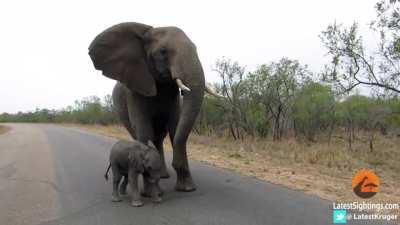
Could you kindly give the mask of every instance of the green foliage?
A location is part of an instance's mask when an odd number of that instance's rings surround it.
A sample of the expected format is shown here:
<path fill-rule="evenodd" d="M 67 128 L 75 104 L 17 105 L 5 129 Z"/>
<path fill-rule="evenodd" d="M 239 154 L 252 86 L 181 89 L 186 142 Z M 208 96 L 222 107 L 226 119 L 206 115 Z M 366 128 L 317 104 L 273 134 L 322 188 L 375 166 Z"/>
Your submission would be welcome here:
<path fill-rule="evenodd" d="M 369 130 L 377 128 L 387 127 L 388 125 L 387 121 L 392 113 L 390 106 L 390 102 L 393 102 L 393 100 L 389 101 L 385 101 L 380 99 L 364 96 L 358 95 L 354 95 L 349 97 L 344 101 L 338 104 L 337 110 L 338 118 L 342 126 L 348 126 L 348 124 L 359 129 Z"/>
<path fill-rule="evenodd" d="M 0 122 L 39 122 L 43 121 L 50 122 L 54 122 L 55 120 L 55 112 L 51 110 L 45 109 L 37 109 L 33 112 L 26 112 L 28 113 L 19 112 L 16 114 L 10 114 L 6 113 L 0 114 Z"/>
<path fill-rule="evenodd" d="M 386 100 L 387 108 L 388 106 L 390 112 L 385 120 L 385 123 L 388 124 L 389 127 L 400 127 L 400 99 L 398 98 L 393 98 L 387 101 Z"/>
<path fill-rule="evenodd" d="M 250 124 L 251 129 L 254 130 L 255 135 L 262 137 L 267 137 L 267 136 L 270 132 L 270 123 L 265 115 L 267 114 L 265 107 L 264 107 L 260 104 L 253 103 L 248 109 L 247 112 L 248 120 Z"/>
<path fill-rule="evenodd" d="M 369 117 L 369 110 L 372 106 L 374 104 L 373 100 L 365 96 L 357 95 L 355 95 L 348 98 L 343 102 L 339 104 L 338 111 L 339 118 L 342 123 L 346 123 L 348 121 L 358 126 L 364 126 L 367 124 Z"/>
<path fill-rule="evenodd" d="M 224 124 L 224 109 L 220 106 L 223 104 L 221 100 L 217 98 L 213 98 L 211 97 L 205 96 L 201 110 L 197 119 L 197 121 L 195 125 L 195 129 L 198 133 L 203 134 L 210 133 L 217 130 L 217 128 L 221 128 Z"/>
<path fill-rule="evenodd" d="M 45 123 L 50 123 L 54 122 L 59 123 L 70 123 L 93 124 L 113 124 L 118 122 L 118 120 L 112 111 L 112 107 L 111 96 L 107 95 L 102 103 L 99 97 L 93 96 L 80 100 L 76 100 L 74 106 L 69 106 L 64 109 L 59 110 L 37 109 L 33 112 L 19 112 L 16 114 L 10 114 L 4 113 L 0 115 L 0 122 L 22 122 Z"/>
<path fill-rule="evenodd" d="M 330 87 L 317 83 L 311 82 L 303 86 L 295 100 L 294 106 L 294 110 L 293 116 L 295 124 L 295 128 L 297 132 L 305 136 L 308 140 L 313 141 L 317 133 L 327 130 L 335 121 L 335 101 L 334 96 Z"/>

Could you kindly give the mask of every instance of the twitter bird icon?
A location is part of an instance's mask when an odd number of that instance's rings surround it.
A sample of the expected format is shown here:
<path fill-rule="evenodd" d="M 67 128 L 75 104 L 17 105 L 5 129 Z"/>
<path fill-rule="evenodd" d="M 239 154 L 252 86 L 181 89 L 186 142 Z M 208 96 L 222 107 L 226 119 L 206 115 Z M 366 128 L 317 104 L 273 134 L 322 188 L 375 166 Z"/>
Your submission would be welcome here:
<path fill-rule="evenodd" d="M 347 211 L 345 210 L 334 210 L 333 213 L 333 224 L 347 224 Z"/>

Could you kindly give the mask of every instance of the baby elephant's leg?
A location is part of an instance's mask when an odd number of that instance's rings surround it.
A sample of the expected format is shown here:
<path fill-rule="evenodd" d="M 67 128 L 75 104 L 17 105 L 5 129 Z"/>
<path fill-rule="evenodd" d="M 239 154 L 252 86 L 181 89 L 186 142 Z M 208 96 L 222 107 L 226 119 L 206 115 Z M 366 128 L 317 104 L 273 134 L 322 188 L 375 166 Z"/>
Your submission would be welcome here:
<path fill-rule="evenodd" d="M 141 201 L 138 184 L 138 173 L 131 171 L 129 171 L 129 182 L 132 192 L 132 198 L 131 205 L 135 207 L 139 207 L 143 205 L 143 202 Z"/>
<path fill-rule="evenodd" d="M 149 183 L 147 179 L 144 174 L 143 177 L 143 191 L 142 189 L 141 194 L 143 197 L 150 198 L 151 196 L 152 186 L 150 182 Z"/>
<path fill-rule="evenodd" d="M 129 176 L 125 175 L 123 177 L 123 181 L 120 186 L 119 191 L 120 195 L 126 195 L 127 193 L 128 177 Z"/>
<path fill-rule="evenodd" d="M 160 195 L 161 197 L 162 192 L 160 192 L 159 184 L 158 180 L 156 183 L 152 184 L 151 197 L 153 202 L 156 203 L 160 203 L 162 199 L 161 199 Z"/>
<path fill-rule="evenodd" d="M 113 181 L 113 187 L 112 200 L 113 202 L 117 202 L 121 201 L 121 199 L 119 195 L 118 187 L 121 180 L 122 176 L 120 172 L 118 167 L 114 165 L 112 165 Z"/>

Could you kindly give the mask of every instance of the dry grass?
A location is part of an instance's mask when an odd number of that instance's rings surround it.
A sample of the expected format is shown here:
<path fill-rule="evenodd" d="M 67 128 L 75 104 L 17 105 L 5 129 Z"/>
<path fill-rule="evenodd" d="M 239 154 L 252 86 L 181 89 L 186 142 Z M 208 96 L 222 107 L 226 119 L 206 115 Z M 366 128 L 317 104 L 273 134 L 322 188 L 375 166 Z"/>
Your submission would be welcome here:
<path fill-rule="evenodd" d="M 382 140 L 377 143 L 376 153 L 366 153 L 367 148 L 360 144 L 352 151 L 348 150 L 344 143 L 338 142 L 330 145 L 315 143 L 310 145 L 292 140 L 277 143 L 263 140 L 255 140 L 244 142 L 233 142 L 225 139 L 192 135 L 190 142 L 190 156 L 194 159 L 211 164 L 215 166 L 236 171 L 242 174 L 250 176 L 318 196 L 322 198 L 334 201 L 351 201 L 360 199 L 353 194 L 351 187 L 351 179 L 360 168 L 369 168 L 375 170 L 382 182 L 380 193 L 373 198 L 374 201 L 383 201 L 400 202 L 399 180 L 399 157 L 400 149 L 397 149 L 400 144 L 400 140 Z"/>
<path fill-rule="evenodd" d="M 12 128 L 2 125 L 0 125 L 0 135 L 5 133 L 7 132 Z"/>
<path fill-rule="evenodd" d="M 337 139 L 329 145 L 325 143 L 315 143 L 311 144 L 301 143 L 293 139 L 286 140 L 281 142 L 273 142 L 269 140 L 261 140 L 233 141 L 229 139 L 203 136 L 192 134 L 188 146 L 188 154 L 191 159 L 209 164 L 218 167 L 235 171 L 245 175 L 250 176 L 318 196 L 322 198 L 334 201 L 352 201 L 360 199 L 353 194 L 351 187 L 351 180 L 357 171 L 363 168 L 373 169 L 381 179 L 380 191 L 372 200 L 378 202 L 400 202 L 400 151 L 400 138 L 378 137 L 375 146 L 375 152 L 370 152 L 367 143 L 360 142 L 353 144 L 353 150 L 349 150 L 343 140 Z M 115 126 L 71 125 L 66 125 L 80 128 L 89 131 L 119 139 L 130 139 L 129 135 L 123 127 Z M 165 149 L 171 151 L 170 145 L 166 142 Z"/>
<path fill-rule="evenodd" d="M 111 137 L 118 139 L 131 140 L 131 138 L 128 132 L 122 126 L 112 125 L 108 126 L 98 125 L 94 125 L 74 124 L 60 124 L 63 126 L 67 127 L 78 128 L 91 132 L 106 136 Z"/>

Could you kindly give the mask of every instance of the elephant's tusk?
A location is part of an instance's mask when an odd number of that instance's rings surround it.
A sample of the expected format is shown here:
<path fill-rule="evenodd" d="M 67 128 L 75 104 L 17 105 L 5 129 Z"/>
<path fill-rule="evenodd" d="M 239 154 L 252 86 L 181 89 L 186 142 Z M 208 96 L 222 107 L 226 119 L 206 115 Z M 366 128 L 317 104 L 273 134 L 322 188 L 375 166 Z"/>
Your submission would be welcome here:
<path fill-rule="evenodd" d="M 224 96 L 217 93 L 207 84 L 205 84 L 205 88 L 206 92 L 216 97 L 223 98 L 224 98 Z"/>
<path fill-rule="evenodd" d="M 178 78 L 177 77 L 176 82 L 177 84 L 180 89 L 186 91 L 191 91 L 188 87 L 184 85 L 182 81 Z"/>

